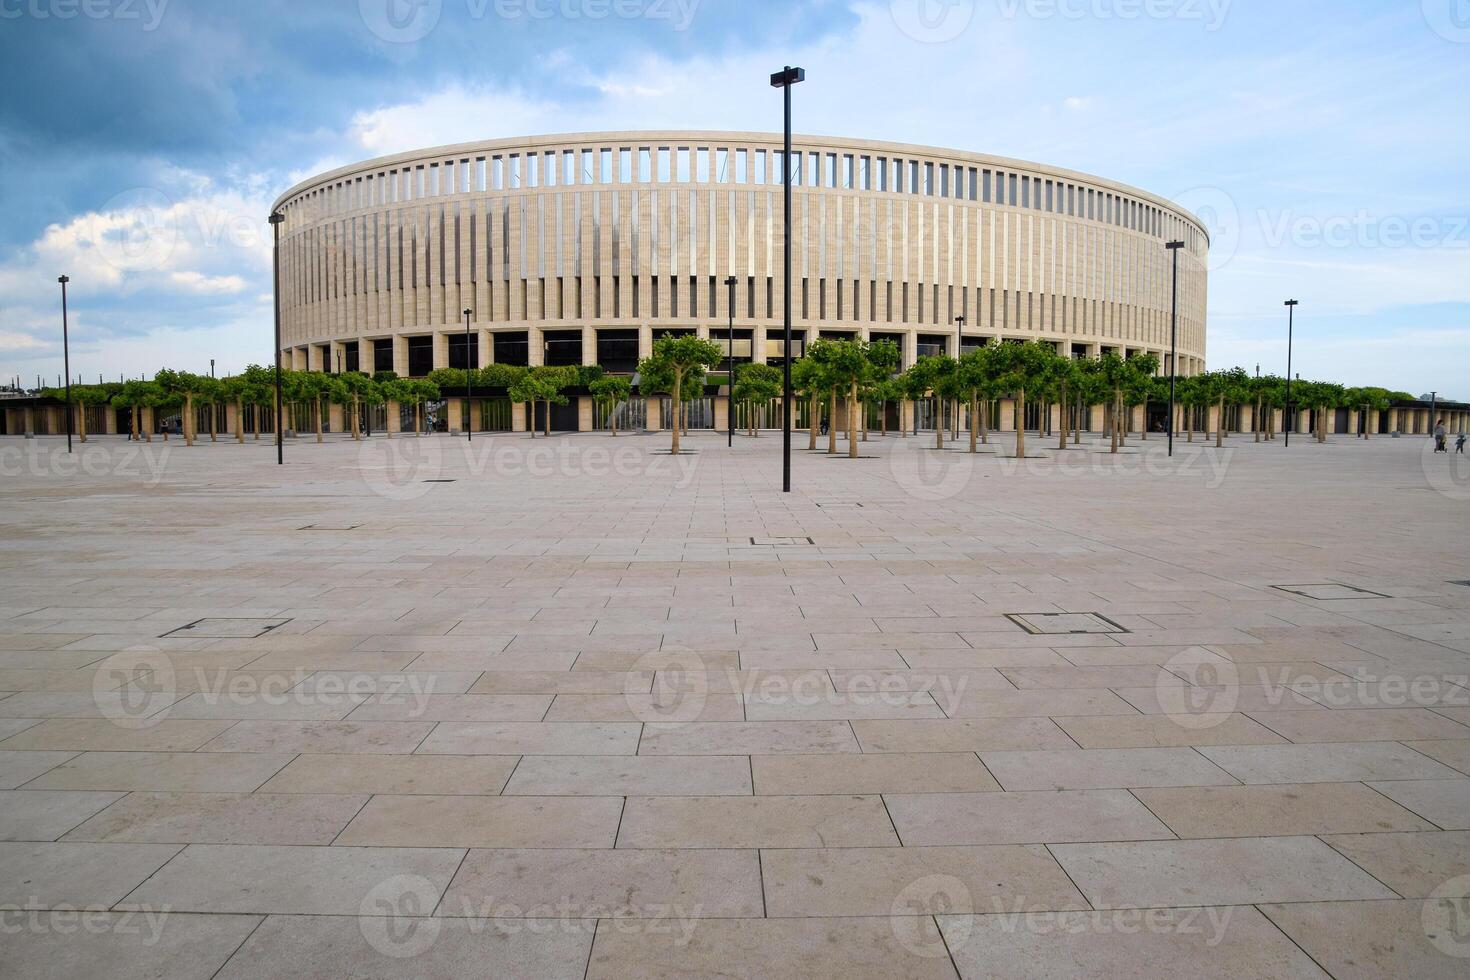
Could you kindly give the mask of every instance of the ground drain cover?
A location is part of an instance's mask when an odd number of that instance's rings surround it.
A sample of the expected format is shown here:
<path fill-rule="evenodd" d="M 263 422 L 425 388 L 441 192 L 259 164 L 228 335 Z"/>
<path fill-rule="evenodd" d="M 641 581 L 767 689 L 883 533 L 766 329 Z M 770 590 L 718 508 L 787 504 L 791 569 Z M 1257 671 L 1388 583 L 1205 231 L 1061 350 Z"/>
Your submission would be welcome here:
<path fill-rule="evenodd" d="M 817 503 L 816 506 L 823 509 L 861 508 L 865 505 L 859 502 L 849 502 L 833 501 L 835 502 Z"/>
<path fill-rule="evenodd" d="M 816 543 L 809 537 L 750 537 L 750 545 L 765 546 L 791 546 L 812 545 Z"/>
<path fill-rule="evenodd" d="M 1448 584 L 1452 584 L 1466 587 L 1470 587 L 1470 580 L 1461 580 L 1459 581 L 1453 581 Z"/>
<path fill-rule="evenodd" d="M 440 478 L 438 479 L 427 479 L 421 482 L 428 483 L 452 483 L 457 481 L 452 478 Z"/>
<path fill-rule="evenodd" d="M 163 634 L 161 638 L 174 637 L 228 638 L 257 638 L 291 621 L 288 619 L 235 618 L 205 618 Z"/>
<path fill-rule="evenodd" d="M 309 531 L 350 531 L 361 527 L 361 524 L 312 524 L 298 528 L 298 530 Z"/>
<path fill-rule="evenodd" d="M 1301 585 L 1275 585 L 1275 589 L 1317 600 L 1337 600 L 1369 597 L 1388 598 L 1386 595 L 1357 587 L 1334 583 L 1320 583 Z"/>
<path fill-rule="evenodd" d="M 1109 634 L 1128 633 L 1127 629 L 1099 614 L 1093 613 L 1045 613 L 1019 614 L 1007 613 L 1006 617 L 1033 635 Z"/>

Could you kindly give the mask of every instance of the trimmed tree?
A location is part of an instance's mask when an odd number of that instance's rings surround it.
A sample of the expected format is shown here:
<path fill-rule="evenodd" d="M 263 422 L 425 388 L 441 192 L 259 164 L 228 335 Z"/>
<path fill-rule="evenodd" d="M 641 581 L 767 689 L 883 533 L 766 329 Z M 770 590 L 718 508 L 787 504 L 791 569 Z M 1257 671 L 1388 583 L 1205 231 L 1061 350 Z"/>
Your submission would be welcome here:
<path fill-rule="evenodd" d="M 1035 341 L 1020 343 L 1003 343 L 995 349 L 997 384 L 1000 390 L 1014 392 L 1016 400 L 1015 414 L 1016 458 L 1025 458 L 1025 411 L 1027 390 L 1044 389 L 1053 369 L 1053 362 L 1058 356 L 1051 345 Z"/>
<path fill-rule="evenodd" d="M 740 366 L 735 373 L 735 380 L 731 391 L 732 401 L 745 406 L 747 418 L 747 432 L 753 438 L 758 437 L 759 429 L 757 415 L 760 406 L 768 403 L 782 394 L 783 376 L 781 371 L 767 364 L 759 363 L 749 363 Z"/>
<path fill-rule="evenodd" d="M 654 343 L 653 356 L 639 363 L 639 377 L 653 376 L 658 379 L 658 390 L 667 392 L 671 397 L 675 419 L 672 428 L 671 453 L 678 454 L 680 450 L 680 418 L 682 406 L 687 394 L 702 380 L 706 372 L 720 363 L 724 356 L 719 344 L 692 334 L 676 337 L 667 334 Z"/>
<path fill-rule="evenodd" d="M 627 378 L 615 376 L 604 376 L 591 382 L 588 387 L 589 392 L 594 401 L 607 415 L 611 422 L 611 437 L 617 437 L 616 408 L 631 397 L 631 383 Z"/>

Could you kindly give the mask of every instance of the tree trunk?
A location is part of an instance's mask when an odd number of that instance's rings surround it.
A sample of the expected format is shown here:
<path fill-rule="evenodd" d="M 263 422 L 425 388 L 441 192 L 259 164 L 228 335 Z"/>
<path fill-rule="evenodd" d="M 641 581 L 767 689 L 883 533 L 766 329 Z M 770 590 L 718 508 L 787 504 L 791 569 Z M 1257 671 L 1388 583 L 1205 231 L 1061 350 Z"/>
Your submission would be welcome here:
<path fill-rule="evenodd" d="M 152 430 L 154 427 L 153 410 L 150 408 L 140 408 L 140 414 L 146 411 L 147 415 L 143 417 L 142 426 L 145 441 L 151 444 L 152 438 Z"/>
<path fill-rule="evenodd" d="M 991 415 L 992 402 L 987 399 L 982 402 L 981 408 L 980 431 L 982 444 L 988 445 L 988 433 L 989 419 Z"/>
<path fill-rule="evenodd" d="M 943 401 L 936 395 L 934 399 L 934 403 L 936 415 L 935 424 L 936 444 L 935 449 L 942 449 L 945 425 L 945 421 L 943 417 Z"/>
<path fill-rule="evenodd" d="M 315 426 L 316 442 L 320 445 L 323 441 L 323 415 L 321 399 L 319 398 L 313 400 L 313 410 Z"/>
<path fill-rule="evenodd" d="M 1024 386 L 1018 390 L 1016 410 L 1017 414 L 1016 433 L 1016 458 L 1025 458 L 1025 390 Z"/>
<path fill-rule="evenodd" d="M 1082 415 L 1085 409 L 1082 399 L 1079 396 L 1076 406 L 1076 416 L 1073 423 L 1073 437 L 1074 445 L 1080 445 L 1080 439 Z"/>
<path fill-rule="evenodd" d="M 193 393 L 186 393 L 185 397 L 181 422 L 181 426 L 186 447 L 192 447 L 194 443 L 193 422 Z"/>
<path fill-rule="evenodd" d="M 680 450 L 679 415 L 681 403 L 682 372 L 676 369 L 673 390 L 673 426 L 671 446 L 671 454 L 678 454 Z M 548 407 L 548 425 L 549 423 L 549 405 Z"/>
<path fill-rule="evenodd" d="M 235 401 L 236 414 L 235 419 L 235 433 L 237 444 L 244 444 L 243 415 L 243 404 L 242 399 L 237 398 Z"/>
<path fill-rule="evenodd" d="M 1224 413 L 1225 401 L 1223 397 L 1218 400 L 1217 407 L 1216 444 L 1216 448 L 1223 447 L 1225 417 Z"/>
<path fill-rule="evenodd" d="M 886 438 L 887 433 L 886 408 L 886 399 L 879 401 L 880 419 L 880 438 Z"/>
<path fill-rule="evenodd" d="M 135 405 L 130 407 L 130 425 L 132 441 L 140 441 L 140 418 L 142 407 Z"/>
<path fill-rule="evenodd" d="M 549 438 L 551 434 L 550 418 L 552 403 L 549 399 L 545 401 L 546 410 L 544 420 L 544 433 L 545 437 Z M 675 423 L 676 441 L 677 439 L 678 420 L 677 406 L 675 409 Z M 676 392 L 677 390 L 677 381 L 676 383 Z"/>
<path fill-rule="evenodd" d="M 849 459 L 856 459 L 860 455 L 857 441 L 857 427 L 858 421 L 855 415 L 858 409 L 857 382 L 855 378 L 850 381 L 847 403 L 847 424 L 849 447 Z"/>
<path fill-rule="evenodd" d="M 1115 389 L 1113 403 L 1113 417 L 1109 426 L 1110 432 L 1110 452 L 1116 454 L 1119 449 L 1119 406 L 1121 402 L 1121 392 Z"/>
<path fill-rule="evenodd" d="M 808 406 L 809 410 L 809 442 L 808 451 L 816 451 L 817 443 L 819 420 L 818 396 L 814 393 L 809 396 Z"/>
<path fill-rule="evenodd" d="M 973 391 L 970 400 L 969 437 L 969 450 L 972 454 L 978 452 L 977 442 L 978 434 L 978 397 Z"/>
<path fill-rule="evenodd" d="M 80 443 L 85 444 L 87 440 L 86 427 L 86 405 L 83 403 L 77 403 L 75 409 L 77 420 L 77 428 Z"/>
<path fill-rule="evenodd" d="M 1260 443 L 1261 439 L 1261 432 L 1263 425 L 1260 415 L 1261 409 L 1261 401 L 1258 397 L 1253 408 L 1253 417 L 1252 424 L 1254 440 L 1255 443 Z"/>
<path fill-rule="evenodd" d="M 1059 450 L 1066 450 L 1069 431 L 1069 421 L 1067 417 L 1068 407 L 1065 381 L 1060 386 L 1058 403 L 1059 411 L 1059 441 L 1058 446 Z"/>
<path fill-rule="evenodd" d="M 829 392 L 828 403 L 828 442 L 827 455 L 836 455 L 836 448 L 837 434 L 835 412 L 837 404 L 835 385 Z"/>

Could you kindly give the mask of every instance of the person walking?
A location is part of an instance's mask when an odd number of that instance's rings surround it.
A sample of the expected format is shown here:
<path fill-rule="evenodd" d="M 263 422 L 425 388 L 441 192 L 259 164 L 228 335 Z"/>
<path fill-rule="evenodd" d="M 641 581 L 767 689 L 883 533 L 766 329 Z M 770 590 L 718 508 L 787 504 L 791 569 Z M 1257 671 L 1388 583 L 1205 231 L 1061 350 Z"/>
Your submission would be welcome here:
<path fill-rule="evenodd" d="M 1443 418 L 1437 420 L 1433 432 L 1436 453 L 1444 452 L 1448 452 L 1446 445 L 1446 429 Z"/>
<path fill-rule="evenodd" d="M 1456 445 L 1456 454 L 1464 454 L 1464 449 L 1467 438 L 1466 433 L 1462 432 L 1457 436 Z"/>

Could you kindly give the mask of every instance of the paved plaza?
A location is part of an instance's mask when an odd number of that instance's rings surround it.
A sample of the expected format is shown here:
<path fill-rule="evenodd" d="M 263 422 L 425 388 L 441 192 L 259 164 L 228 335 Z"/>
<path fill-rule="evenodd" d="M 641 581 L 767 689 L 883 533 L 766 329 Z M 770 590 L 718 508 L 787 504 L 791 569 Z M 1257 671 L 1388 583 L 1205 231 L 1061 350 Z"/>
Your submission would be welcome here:
<path fill-rule="evenodd" d="M 673 458 L 664 435 L 369 439 L 290 440 L 282 468 L 268 442 L 135 445 L 97 437 L 66 458 L 64 439 L 0 441 L 0 977 L 378 977 L 1466 977 L 1470 954 L 1470 468 L 1410 439 L 1184 442 L 1171 462 L 1156 438 L 1116 456 L 1033 436 L 1019 461 L 1008 433 L 982 454 L 932 450 L 933 436 L 871 438 L 857 461 L 809 453 L 797 433 L 794 494 L 780 493 L 780 434 L 734 440 L 703 432 Z"/>

